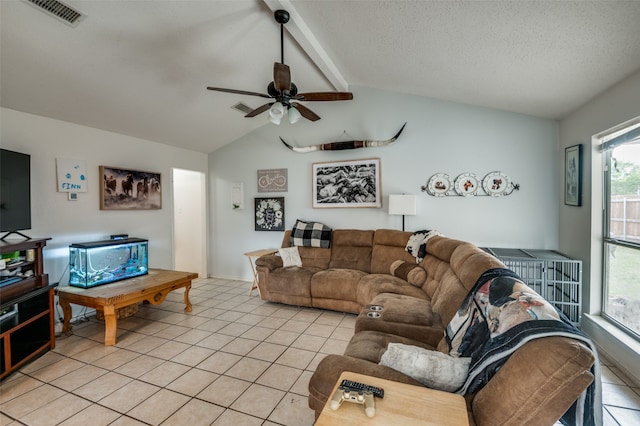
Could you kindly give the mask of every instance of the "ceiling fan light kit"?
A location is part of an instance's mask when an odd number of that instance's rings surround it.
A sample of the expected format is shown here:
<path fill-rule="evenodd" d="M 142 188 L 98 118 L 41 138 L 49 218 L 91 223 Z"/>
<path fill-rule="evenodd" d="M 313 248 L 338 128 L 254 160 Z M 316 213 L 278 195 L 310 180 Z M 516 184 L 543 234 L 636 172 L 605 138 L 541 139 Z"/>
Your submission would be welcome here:
<path fill-rule="evenodd" d="M 207 86 L 208 90 L 267 98 L 275 100 L 259 107 L 247 113 L 244 117 L 254 117 L 269 110 L 268 121 L 278 125 L 287 110 L 290 124 L 294 124 L 303 117 L 311 121 L 318 121 L 320 117 L 304 105 L 293 101 L 334 101 L 353 100 L 353 94 L 349 92 L 320 92 L 298 93 L 298 89 L 292 81 L 289 66 L 284 63 L 284 24 L 289 21 L 291 15 L 285 10 L 275 10 L 274 17 L 281 28 L 281 62 L 274 63 L 274 80 L 267 85 L 267 94 L 241 90 Z"/>
<path fill-rule="evenodd" d="M 288 111 L 288 117 L 290 124 L 294 124 L 300 120 L 302 116 L 298 110 L 294 107 L 290 107 Z"/>
<path fill-rule="evenodd" d="M 271 107 L 269 111 L 269 121 L 275 124 L 279 125 L 281 120 L 284 115 L 284 105 L 279 102 L 275 102 Z"/>

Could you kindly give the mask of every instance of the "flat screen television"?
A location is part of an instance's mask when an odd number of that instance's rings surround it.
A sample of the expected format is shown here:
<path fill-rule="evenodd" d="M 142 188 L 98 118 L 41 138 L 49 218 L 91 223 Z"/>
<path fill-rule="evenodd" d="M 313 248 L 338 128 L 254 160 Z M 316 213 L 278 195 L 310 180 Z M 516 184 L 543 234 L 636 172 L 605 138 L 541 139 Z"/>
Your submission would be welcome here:
<path fill-rule="evenodd" d="M 9 235 L 15 233 L 27 238 L 30 238 L 18 231 L 31 229 L 31 209 L 30 186 L 30 155 L 4 149 L 0 149 L 0 232 L 6 232 L 8 233 L 0 237 L 0 241 L 4 239 Z"/>

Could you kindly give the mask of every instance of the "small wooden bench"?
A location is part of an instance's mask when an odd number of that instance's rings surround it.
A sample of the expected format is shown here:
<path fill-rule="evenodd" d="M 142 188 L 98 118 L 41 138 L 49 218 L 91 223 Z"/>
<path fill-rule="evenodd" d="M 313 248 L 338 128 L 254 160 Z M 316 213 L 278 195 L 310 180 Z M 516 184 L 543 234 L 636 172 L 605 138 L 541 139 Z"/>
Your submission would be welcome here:
<path fill-rule="evenodd" d="M 85 289 L 71 286 L 59 287 L 57 292 L 60 305 L 64 313 L 63 332 L 71 331 L 72 327 L 70 323 L 72 312 L 70 304 L 75 304 L 92 308 L 103 312 L 105 323 L 105 346 L 116 344 L 117 322 L 116 310 L 132 304 L 144 301 L 156 305 L 162 303 L 169 292 L 181 288 L 185 288 L 184 296 L 185 312 L 191 312 L 192 308 L 189 298 L 189 294 L 192 280 L 198 277 L 196 273 L 156 269 L 149 269 L 148 274 L 108 284 Z"/>

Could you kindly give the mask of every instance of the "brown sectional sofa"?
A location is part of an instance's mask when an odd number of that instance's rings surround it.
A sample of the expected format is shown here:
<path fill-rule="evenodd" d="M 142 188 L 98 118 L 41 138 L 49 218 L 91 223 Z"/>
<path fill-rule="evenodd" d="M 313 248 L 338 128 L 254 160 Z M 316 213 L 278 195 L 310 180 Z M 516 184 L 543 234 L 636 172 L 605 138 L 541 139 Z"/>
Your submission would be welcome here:
<path fill-rule="evenodd" d="M 341 372 L 349 371 L 420 386 L 415 379 L 378 363 L 389 343 L 402 343 L 448 353 L 444 330 L 479 277 L 488 269 L 505 267 L 499 260 L 470 243 L 435 235 L 428 240 L 426 257 L 419 263 L 427 272 L 426 281 L 419 287 L 389 273 L 392 262 L 399 260 L 416 263 L 415 258 L 404 249 L 411 233 L 391 230 L 333 230 L 331 248 L 299 247 L 303 267 L 283 268 L 281 259 L 277 255 L 263 256 L 256 261 L 261 299 L 283 303 L 357 313 L 356 332 L 343 355 L 329 355 L 320 362 L 309 383 L 309 405 L 319 416 Z M 563 415 L 594 379 L 591 369 L 596 356 L 583 342 L 565 337 L 544 337 L 526 343 L 514 353 L 484 387 L 474 394 L 466 396 L 470 425 L 551 425 Z M 369 318 L 370 304 L 384 307 L 378 318 Z M 283 247 L 289 246 L 289 230 L 283 238 Z"/>

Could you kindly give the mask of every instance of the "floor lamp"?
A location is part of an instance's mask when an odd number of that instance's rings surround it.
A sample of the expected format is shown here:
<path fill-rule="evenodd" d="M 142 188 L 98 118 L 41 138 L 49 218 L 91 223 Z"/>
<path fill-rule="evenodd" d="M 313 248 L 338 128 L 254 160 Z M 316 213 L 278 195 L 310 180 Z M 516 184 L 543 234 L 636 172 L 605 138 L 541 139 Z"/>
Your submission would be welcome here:
<path fill-rule="evenodd" d="M 416 215 L 416 195 L 412 194 L 389 194 L 389 209 L 388 211 L 390 215 L 402 215 L 402 230 L 405 231 L 405 215 Z"/>

